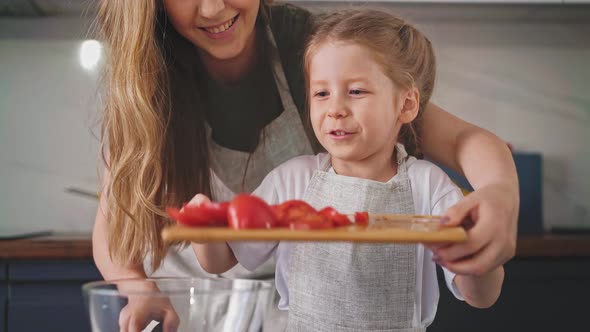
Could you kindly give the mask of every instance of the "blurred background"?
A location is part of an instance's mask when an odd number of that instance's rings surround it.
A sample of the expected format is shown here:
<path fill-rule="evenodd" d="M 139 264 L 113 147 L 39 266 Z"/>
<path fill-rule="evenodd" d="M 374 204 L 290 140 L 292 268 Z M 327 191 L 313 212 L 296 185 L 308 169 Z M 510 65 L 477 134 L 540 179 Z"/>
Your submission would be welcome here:
<path fill-rule="evenodd" d="M 515 260 L 507 265 L 507 281 L 501 301 L 491 311 L 472 310 L 448 297 L 444 287 L 438 315 L 432 330 L 547 330 L 580 328 L 588 307 L 584 298 L 590 295 L 590 236 L 590 89 L 590 0 L 479 1 L 475 0 L 392 1 L 362 3 L 396 13 L 416 24 L 433 41 L 438 63 L 437 82 L 433 101 L 447 111 L 495 133 L 513 147 L 521 182 L 521 204 L 519 249 Z M 99 190 L 99 175 L 102 165 L 99 153 L 99 138 L 101 102 L 98 83 L 103 57 L 102 47 L 91 30 L 96 4 L 94 0 L 0 0 L 0 239 L 0 277 L 0 332 L 37 330 L 26 314 L 35 308 L 41 322 L 52 331 L 83 330 L 56 318 L 68 311 L 82 313 L 76 293 L 79 282 L 101 278 L 92 263 L 89 241 L 97 206 L 95 196 Z M 359 4 L 325 0 L 321 1 L 289 1 L 316 11 L 330 10 Z M 24 242 L 13 239 L 52 231 L 53 236 Z M 85 325 L 85 316 L 69 315 L 70 319 Z M 467 187 L 459 175 L 451 174 L 457 182 Z"/>

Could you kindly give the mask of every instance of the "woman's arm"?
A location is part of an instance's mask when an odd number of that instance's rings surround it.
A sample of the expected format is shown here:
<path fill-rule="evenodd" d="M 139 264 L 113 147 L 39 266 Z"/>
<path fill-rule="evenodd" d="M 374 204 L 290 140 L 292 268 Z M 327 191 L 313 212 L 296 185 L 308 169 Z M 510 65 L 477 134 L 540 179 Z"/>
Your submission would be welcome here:
<path fill-rule="evenodd" d="M 128 267 L 122 266 L 113 262 L 109 254 L 108 241 L 108 222 L 106 216 L 108 209 L 107 198 L 107 189 L 110 182 L 110 176 L 109 171 L 105 170 L 103 185 L 103 190 L 101 195 L 92 235 L 93 256 L 95 263 L 105 280 L 110 280 L 128 278 L 145 278 L 146 276 L 142 266 L 132 266 Z"/>
<path fill-rule="evenodd" d="M 457 275 L 455 278 L 455 282 L 459 290 L 467 303 L 474 307 L 483 309 L 491 307 L 496 302 L 499 297 L 501 292 L 501 288 L 504 278 L 504 270 L 501 265 L 490 272 L 480 276 Z"/>
<path fill-rule="evenodd" d="M 100 200 L 92 235 L 93 255 L 95 263 L 105 280 L 146 278 L 146 274 L 142 265 L 134 266 L 123 266 L 113 261 L 110 256 L 108 245 L 108 222 L 106 216 L 108 209 L 107 198 L 107 189 L 110 182 L 110 173 L 105 169 L 102 194 L 100 196 Z M 128 302 L 122 310 L 119 317 L 119 330 L 124 331 L 142 331 L 154 319 L 162 321 L 163 331 L 176 331 L 180 321 L 178 316 L 168 299 L 164 297 L 135 296 L 128 294 Z M 131 293 L 140 291 L 139 286 L 143 291 L 150 292 L 159 292 L 156 286 L 149 283 L 137 283 L 131 285 L 129 290 Z M 126 293 L 125 284 L 118 284 L 119 292 Z"/>
<path fill-rule="evenodd" d="M 490 184 L 504 183 L 518 194 L 518 183 L 515 165 L 507 144 L 490 132 L 460 119 L 430 102 L 423 116 L 422 149 L 425 154 L 434 160 L 441 163 L 466 176 L 473 188 L 477 189 Z"/>
<path fill-rule="evenodd" d="M 468 238 L 467 242 L 432 249 L 448 269 L 456 273 L 482 275 L 493 270 L 513 257 L 515 253 L 519 202 L 518 180 L 515 166 L 510 152 L 506 144 L 492 133 L 462 120 L 446 112 L 434 104 L 429 104 L 424 114 L 423 123 L 423 140 L 422 149 L 424 153 L 434 160 L 464 174 L 475 190 L 446 212 L 446 225 L 455 226 L 469 219 L 475 223 L 468 231 Z"/>

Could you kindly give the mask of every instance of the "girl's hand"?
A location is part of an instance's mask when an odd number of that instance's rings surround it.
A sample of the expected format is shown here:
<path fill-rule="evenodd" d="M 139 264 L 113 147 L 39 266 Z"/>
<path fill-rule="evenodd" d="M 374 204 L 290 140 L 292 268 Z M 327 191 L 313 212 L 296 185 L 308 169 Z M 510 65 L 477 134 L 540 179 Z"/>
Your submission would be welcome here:
<path fill-rule="evenodd" d="M 468 236 L 467 241 L 463 243 L 444 245 L 431 245 L 427 246 L 433 251 L 435 261 L 449 270 L 461 275 L 481 276 L 504 264 L 515 255 L 519 199 L 518 192 L 514 192 L 510 185 L 495 184 L 482 187 L 465 197 L 455 205 L 447 210 L 443 218 L 444 226 L 457 226 L 462 225 L 466 228 Z"/>
<path fill-rule="evenodd" d="M 130 295 L 128 298 L 128 303 L 122 310 L 119 317 L 119 328 L 121 332 L 142 332 L 149 324 L 153 320 L 159 321 L 164 332 L 175 332 L 178 328 L 180 319 L 167 298 L 163 297 L 153 297 L 145 295 Z"/>
<path fill-rule="evenodd" d="M 205 195 L 198 193 L 200 194 L 195 195 L 189 202 L 188 205 L 200 205 L 206 202 L 209 203 L 212 201 Z"/>
<path fill-rule="evenodd" d="M 214 274 L 220 274 L 226 272 L 237 264 L 237 260 L 229 246 L 226 242 L 209 243 L 205 242 L 192 242 L 191 245 L 200 265 L 206 272 Z M 192 198 L 188 205 L 200 205 L 206 202 L 211 202 L 209 198 L 202 194 L 198 194 Z"/>

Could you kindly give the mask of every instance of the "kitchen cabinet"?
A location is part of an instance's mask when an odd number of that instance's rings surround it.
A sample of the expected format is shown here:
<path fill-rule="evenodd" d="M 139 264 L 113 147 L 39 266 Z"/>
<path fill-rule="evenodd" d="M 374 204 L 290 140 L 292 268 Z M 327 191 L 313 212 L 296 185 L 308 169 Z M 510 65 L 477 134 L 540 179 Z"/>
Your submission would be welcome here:
<path fill-rule="evenodd" d="M 7 294 L 7 287 L 6 276 L 7 272 L 6 268 L 6 264 L 0 261 L 0 332 L 5 332 L 5 318 L 4 313 L 6 312 Z"/>
<path fill-rule="evenodd" d="M 6 331 L 0 330 L 4 332 L 31 331 L 89 331 L 90 327 L 81 289 L 82 284 L 89 281 L 100 280 L 101 277 L 92 260 L 23 260 L 7 261 L 3 263 L 8 269 L 5 282 L 5 290 L 10 294 L 5 302 L 6 308 L 0 312 L 7 314 L 0 321 L 5 320 Z"/>
<path fill-rule="evenodd" d="M 490 331 L 578 331 L 587 329 L 588 299 L 590 292 L 590 258 L 585 258 L 537 259 L 515 259 L 505 265 L 505 281 L 500 298 L 492 308 L 482 310 L 473 308 L 463 302 L 456 300 L 448 290 L 443 279 L 439 279 L 441 296 L 435 321 L 428 330 L 429 332 L 446 331 L 479 331 L 483 332 Z"/>
<path fill-rule="evenodd" d="M 505 265 L 506 275 L 502 293 L 498 301 L 492 308 L 483 310 L 473 308 L 463 302 L 456 300 L 448 291 L 440 273 L 439 283 L 441 292 L 437 315 L 434 322 L 428 331 L 535 331 L 580 331 L 587 330 L 585 319 L 588 309 L 587 301 L 590 293 L 590 237 L 581 235 L 532 235 L 519 237 L 515 258 Z M 0 241 L 0 332 L 56 331 L 75 332 L 90 330 L 81 289 L 84 282 L 102 279 L 92 260 L 92 247 L 89 235 L 77 236 L 56 236 L 15 241 Z"/>

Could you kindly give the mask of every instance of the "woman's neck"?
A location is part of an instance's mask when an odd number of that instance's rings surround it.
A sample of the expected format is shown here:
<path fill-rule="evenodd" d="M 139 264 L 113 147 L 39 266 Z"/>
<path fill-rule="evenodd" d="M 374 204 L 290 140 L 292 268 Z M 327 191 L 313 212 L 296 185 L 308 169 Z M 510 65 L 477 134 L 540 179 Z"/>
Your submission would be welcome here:
<path fill-rule="evenodd" d="M 199 52 L 202 63 L 211 77 L 217 82 L 230 83 L 238 81 L 242 78 L 256 65 L 259 51 L 257 46 L 257 31 L 255 30 L 252 34 L 243 51 L 236 57 L 229 59 L 218 59 L 205 52 Z"/>
<path fill-rule="evenodd" d="M 381 182 L 387 182 L 394 176 L 397 174 L 397 164 L 392 157 L 386 158 L 369 158 L 362 160 L 354 161 L 344 160 L 332 157 L 331 162 L 335 172 L 340 175 L 355 177 Z"/>

